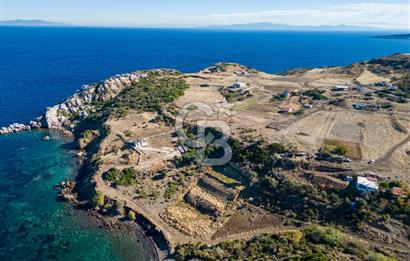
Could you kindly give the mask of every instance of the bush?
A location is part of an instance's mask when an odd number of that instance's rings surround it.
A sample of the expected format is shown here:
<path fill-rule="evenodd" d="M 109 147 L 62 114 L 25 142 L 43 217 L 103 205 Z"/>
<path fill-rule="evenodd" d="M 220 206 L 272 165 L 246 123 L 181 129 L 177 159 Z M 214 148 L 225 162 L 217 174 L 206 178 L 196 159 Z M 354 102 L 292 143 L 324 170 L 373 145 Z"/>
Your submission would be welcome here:
<path fill-rule="evenodd" d="M 366 256 L 368 253 L 367 247 L 363 243 L 355 241 L 349 241 L 345 243 L 344 248 L 346 253 L 354 255 L 359 257 L 362 258 L 366 257 Z"/>
<path fill-rule="evenodd" d="M 304 230 L 306 240 L 312 243 L 329 245 L 329 246 L 333 247 L 338 246 L 341 244 L 341 238 L 338 232 L 332 228 L 328 227 L 327 227 L 312 226 Z"/>
<path fill-rule="evenodd" d="M 93 205 L 96 207 L 103 207 L 105 202 L 105 198 L 104 194 L 100 193 L 102 192 L 97 191 L 96 192 L 93 198 Z"/>
<path fill-rule="evenodd" d="M 311 261 L 325 261 L 329 260 L 325 254 L 321 251 L 319 247 L 314 247 L 313 250 L 308 251 L 302 258 L 302 260 Z"/>
<path fill-rule="evenodd" d="M 137 175 L 135 169 L 133 168 L 127 168 L 123 170 L 122 171 L 115 168 L 111 168 L 108 172 L 105 173 L 104 178 L 109 181 L 115 184 L 115 185 L 128 186 L 134 185 L 136 183 L 136 179 Z"/>
<path fill-rule="evenodd" d="M 325 91 L 321 91 L 321 90 L 315 88 L 314 90 L 310 90 L 303 92 L 303 95 L 310 97 L 314 100 L 327 100 L 328 98 L 322 94 L 326 92 Z"/>
<path fill-rule="evenodd" d="M 135 220 L 136 218 L 136 214 L 133 210 L 129 210 L 128 214 L 128 218 L 131 220 Z"/>
<path fill-rule="evenodd" d="M 177 188 L 177 184 L 175 182 L 171 181 L 172 182 L 169 182 L 167 187 L 164 193 L 164 198 L 168 200 L 172 198 L 171 197 L 176 193 Z"/>
<path fill-rule="evenodd" d="M 133 132 L 129 130 L 125 130 L 124 133 L 124 134 L 126 137 L 130 137 L 134 135 L 134 133 Z"/>
<path fill-rule="evenodd" d="M 333 153 L 339 155 L 344 155 L 348 153 L 349 151 L 347 146 L 345 145 L 341 145 L 337 146 L 334 150 Z"/>
<path fill-rule="evenodd" d="M 382 255 L 384 254 L 378 253 L 373 253 L 368 256 L 367 261 L 396 261 L 396 259 L 394 258 L 389 257 Z"/>
<path fill-rule="evenodd" d="M 109 170 L 105 175 L 106 180 L 111 181 L 109 182 L 114 182 L 118 180 L 121 175 L 121 171 L 115 168 L 113 168 Z"/>
<path fill-rule="evenodd" d="M 276 153 L 278 154 L 287 152 L 287 150 L 284 145 L 283 145 L 279 143 L 273 143 L 269 145 L 268 144 L 268 149 L 270 153 Z"/>
<path fill-rule="evenodd" d="M 117 185 L 126 186 L 134 185 L 136 181 L 136 172 L 134 168 L 127 168 L 123 170 L 122 171 L 122 176 L 118 179 L 116 183 Z"/>

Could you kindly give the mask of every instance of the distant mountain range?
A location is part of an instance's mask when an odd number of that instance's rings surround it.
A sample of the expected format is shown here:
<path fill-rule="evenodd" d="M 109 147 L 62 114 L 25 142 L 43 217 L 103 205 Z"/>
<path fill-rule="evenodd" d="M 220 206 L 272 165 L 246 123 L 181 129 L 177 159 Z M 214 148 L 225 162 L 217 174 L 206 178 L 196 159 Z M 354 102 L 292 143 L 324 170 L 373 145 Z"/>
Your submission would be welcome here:
<path fill-rule="evenodd" d="M 243 24 L 221 25 L 212 25 L 201 27 L 199 27 L 203 29 L 222 30 L 238 30 L 261 31 L 287 31 L 291 30 L 304 31 L 365 31 L 380 30 L 379 28 L 369 27 L 365 27 L 350 25 L 344 25 L 346 24 L 338 25 L 331 25 L 309 26 L 299 26 L 282 24 L 262 23 L 250 23 L 248 24 Z"/>
<path fill-rule="evenodd" d="M 0 24 L 2 26 L 70 26 L 67 24 L 53 22 L 37 19 L 30 20 L 16 19 L 17 20 L 13 20 L 1 21 Z"/>

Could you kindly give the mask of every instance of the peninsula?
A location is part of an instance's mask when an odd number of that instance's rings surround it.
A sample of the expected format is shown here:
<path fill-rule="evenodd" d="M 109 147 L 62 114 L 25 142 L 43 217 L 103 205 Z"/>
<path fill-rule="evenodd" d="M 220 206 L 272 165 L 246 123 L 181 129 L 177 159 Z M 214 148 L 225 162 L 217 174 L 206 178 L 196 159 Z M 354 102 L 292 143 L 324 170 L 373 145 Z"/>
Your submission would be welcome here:
<path fill-rule="evenodd" d="M 83 208 L 93 209 L 103 215 L 122 217 L 133 220 L 145 227 L 156 240 L 158 247 L 169 251 L 170 257 L 180 260 L 277 259 L 292 257 L 298 260 L 409 260 L 410 252 L 410 206 L 409 197 L 410 167 L 410 55 L 396 54 L 353 64 L 349 66 L 293 70 L 279 74 L 269 74 L 235 63 L 219 63 L 195 73 L 181 73 L 175 70 L 161 69 L 134 72 L 115 76 L 103 81 L 85 86 L 63 102 L 47 109 L 46 113 L 27 125 L 14 125 L 1 129 L 0 133 L 39 128 L 47 128 L 74 136 L 83 167 L 75 181 L 61 184 L 61 197 Z"/>

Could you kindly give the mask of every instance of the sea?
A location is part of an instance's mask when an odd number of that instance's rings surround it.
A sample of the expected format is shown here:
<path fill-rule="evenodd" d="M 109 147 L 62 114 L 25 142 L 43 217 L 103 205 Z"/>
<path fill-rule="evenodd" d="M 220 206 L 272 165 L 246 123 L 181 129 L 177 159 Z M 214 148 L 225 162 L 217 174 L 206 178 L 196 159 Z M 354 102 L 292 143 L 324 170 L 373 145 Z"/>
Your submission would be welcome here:
<path fill-rule="evenodd" d="M 372 37 L 393 33 L 389 32 L 249 32 L 178 29 L 89 28 L 85 27 L 0 27 L 0 127 L 15 122 L 27 123 L 31 119 L 43 113 L 47 107 L 62 101 L 83 85 L 101 80 L 113 75 L 142 69 L 161 68 L 173 68 L 185 72 L 194 72 L 218 62 L 236 62 L 266 72 L 281 72 L 291 69 L 346 65 L 363 60 L 399 53 L 410 53 L 409 41 L 400 39 L 381 39 Z M 140 240 L 141 233 L 121 233 L 114 229 L 107 231 L 94 220 L 67 204 L 56 201 L 56 192 L 53 186 L 76 175 L 78 168 L 74 152 L 69 145 L 71 140 L 56 133 L 45 131 L 32 131 L 0 136 L 0 260 L 149 260 L 150 256 L 146 254 L 147 244 Z M 52 137 L 48 142 L 42 140 L 45 135 Z"/>

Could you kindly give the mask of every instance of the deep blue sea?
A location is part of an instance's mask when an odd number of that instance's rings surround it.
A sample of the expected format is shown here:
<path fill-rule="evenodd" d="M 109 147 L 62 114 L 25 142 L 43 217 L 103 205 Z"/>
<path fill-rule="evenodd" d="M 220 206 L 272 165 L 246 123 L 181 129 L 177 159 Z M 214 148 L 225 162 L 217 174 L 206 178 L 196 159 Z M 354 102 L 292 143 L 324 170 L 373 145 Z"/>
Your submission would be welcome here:
<path fill-rule="evenodd" d="M 409 42 L 405 40 L 377 39 L 372 36 L 390 33 L 386 32 L 357 33 L 347 32 L 233 32 L 190 30 L 150 29 L 68 28 L 36 28 L 0 27 L 0 126 L 15 122 L 26 122 L 45 111 L 45 107 L 56 104 L 72 93 L 82 85 L 100 80 L 115 74 L 141 69 L 160 68 L 173 68 L 186 72 L 193 72 L 220 61 L 237 62 L 267 72 L 278 72 L 293 68 L 346 65 L 358 61 L 400 52 L 410 53 Z M 55 201 L 56 192 L 52 190 L 53 185 L 70 178 L 76 173 L 75 156 L 65 145 L 70 141 L 55 134 L 41 131 L 29 132 L 0 136 L 0 260 L 141 260 L 145 258 L 141 251 L 144 246 L 131 236 L 119 236 L 114 232 L 107 233 L 91 221 L 79 215 L 67 205 Z M 42 141 L 42 137 L 47 134 L 52 136 L 49 142 Z"/>
<path fill-rule="evenodd" d="M 370 36 L 386 34 L 382 32 L 363 33 L 317 32 L 225 32 L 191 30 L 80 28 L 42 28 L 0 27 L 0 126 L 18 121 L 25 122 L 43 112 L 45 107 L 56 104 L 72 93 L 82 85 L 100 80 L 113 75 L 139 69 L 164 68 L 173 68 L 186 72 L 194 72 L 220 61 L 237 62 L 267 72 L 277 72 L 298 67 L 317 67 L 335 65 L 345 65 L 365 59 L 388 55 L 399 52 L 410 52 L 409 42 L 405 40 L 377 39 Z"/>

